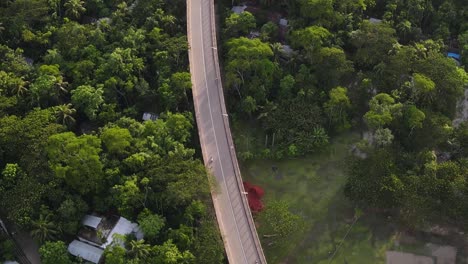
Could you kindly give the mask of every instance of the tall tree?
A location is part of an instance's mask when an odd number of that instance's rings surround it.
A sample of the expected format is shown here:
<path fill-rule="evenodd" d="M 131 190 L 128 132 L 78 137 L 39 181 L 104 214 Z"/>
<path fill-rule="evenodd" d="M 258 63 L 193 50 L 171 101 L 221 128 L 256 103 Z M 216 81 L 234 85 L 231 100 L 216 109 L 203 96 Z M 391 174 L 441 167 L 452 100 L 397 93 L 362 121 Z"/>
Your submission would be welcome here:
<path fill-rule="evenodd" d="M 67 16 L 73 19 L 78 19 L 82 16 L 80 15 L 86 11 L 86 9 L 83 5 L 85 4 L 85 2 L 80 0 L 67 0 L 64 5 L 65 11 L 66 16 Z"/>
<path fill-rule="evenodd" d="M 41 213 L 38 219 L 32 221 L 32 226 L 31 235 L 37 242 L 41 244 L 49 240 L 56 239 L 60 233 L 60 230 L 57 229 L 57 225 L 50 219 L 52 215 L 48 214 L 45 215 Z"/>
<path fill-rule="evenodd" d="M 103 90 L 102 85 L 98 85 L 97 88 L 87 85 L 81 85 L 71 92 L 72 96 L 71 99 L 73 104 L 77 106 L 81 110 L 84 112 L 89 119 L 94 120 L 96 117 L 100 106 L 103 104 L 104 100 L 103 95 L 104 91 Z"/>
<path fill-rule="evenodd" d="M 65 244 L 63 241 L 58 241 L 54 242 L 47 242 L 39 248 L 39 253 L 41 257 L 41 262 L 44 264 L 55 264 L 59 263 L 64 264 L 70 264 L 74 263 L 71 260 Z"/>
<path fill-rule="evenodd" d="M 96 193 L 101 187 L 103 170 L 103 165 L 100 160 L 99 153 L 102 151 L 101 146 L 101 140 L 95 136 L 89 135 L 83 135 L 78 137 L 69 131 L 64 133 L 57 134 L 50 137 L 46 148 L 49 161 L 49 165 L 56 177 L 64 179 L 70 188 L 77 191 L 81 194 L 91 194 Z"/>

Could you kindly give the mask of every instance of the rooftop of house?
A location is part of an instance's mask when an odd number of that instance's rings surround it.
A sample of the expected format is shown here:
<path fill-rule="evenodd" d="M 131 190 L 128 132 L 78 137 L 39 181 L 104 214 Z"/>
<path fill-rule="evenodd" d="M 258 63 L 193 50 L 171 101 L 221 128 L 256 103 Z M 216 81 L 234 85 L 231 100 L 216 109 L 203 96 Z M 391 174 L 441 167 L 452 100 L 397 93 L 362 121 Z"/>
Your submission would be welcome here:
<path fill-rule="evenodd" d="M 142 117 L 143 120 L 146 121 L 150 120 L 154 121 L 158 119 L 160 117 L 156 114 L 148 112 L 145 112 Z"/>
<path fill-rule="evenodd" d="M 137 240 L 142 240 L 144 235 L 137 223 L 134 223 L 122 217 L 117 216 L 105 217 L 100 217 L 93 215 L 86 215 L 82 220 L 83 227 L 78 231 L 78 240 L 75 240 L 69 245 L 68 250 L 72 255 L 81 257 L 86 260 L 95 263 L 99 263 L 101 257 L 103 252 L 106 248 L 114 243 L 118 243 L 124 246 L 123 241 L 116 240 L 114 239 L 116 234 L 122 235 L 133 234 Z"/>
<path fill-rule="evenodd" d="M 239 14 L 243 12 L 244 12 L 247 7 L 248 6 L 245 5 L 241 6 L 233 6 L 231 10 L 232 10 L 232 12 Z"/>
<path fill-rule="evenodd" d="M 373 18 L 371 17 L 369 20 L 370 23 L 377 24 L 382 22 L 382 20 L 381 19 Z"/>
<path fill-rule="evenodd" d="M 103 254 L 104 250 L 99 248 L 77 240 L 73 240 L 69 245 L 68 248 L 69 253 L 75 256 L 80 257 L 85 260 L 88 261 L 95 263 L 99 263 Z"/>
<path fill-rule="evenodd" d="M 288 26 L 288 20 L 284 18 L 281 18 L 279 21 L 279 25 L 282 26 Z"/>
<path fill-rule="evenodd" d="M 78 237 L 82 239 L 79 240 L 85 240 L 94 244 L 101 246 L 108 240 L 109 235 L 119 220 L 119 216 L 104 217 L 102 218 L 90 215 L 86 215 L 82 221 L 83 226 L 78 233 Z"/>

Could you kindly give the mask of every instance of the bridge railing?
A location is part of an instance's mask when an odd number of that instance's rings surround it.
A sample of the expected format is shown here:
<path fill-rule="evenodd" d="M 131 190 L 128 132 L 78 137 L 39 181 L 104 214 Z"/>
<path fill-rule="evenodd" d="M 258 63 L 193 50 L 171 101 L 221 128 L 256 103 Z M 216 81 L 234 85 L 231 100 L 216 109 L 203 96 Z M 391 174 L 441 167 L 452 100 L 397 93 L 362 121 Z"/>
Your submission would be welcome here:
<path fill-rule="evenodd" d="M 212 35 L 213 58 L 215 63 L 214 67 L 216 71 L 216 75 L 217 79 L 216 85 L 220 92 L 219 93 L 221 104 L 223 117 L 223 122 L 228 142 L 230 146 L 230 154 L 234 167 L 237 184 L 241 197 L 243 204 L 243 208 L 247 217 L 249 223 L 249 227 L 254 240 L 257 251 L 260 258 L 261 263 L 267 263 L 262 248 L 255 225 L 251 211 L 249 207 L 248 202 L 246 195 L 244 195 L 245 191 L 237 157 L 229 123 L 228 114 L 226 109 L 224 95 L 224 91 L 222 86 L 222 82 L 218 58 L 217 43 L 216 20 L 215 15 L 214 0 L 210 0 L 210 15 Z"/>

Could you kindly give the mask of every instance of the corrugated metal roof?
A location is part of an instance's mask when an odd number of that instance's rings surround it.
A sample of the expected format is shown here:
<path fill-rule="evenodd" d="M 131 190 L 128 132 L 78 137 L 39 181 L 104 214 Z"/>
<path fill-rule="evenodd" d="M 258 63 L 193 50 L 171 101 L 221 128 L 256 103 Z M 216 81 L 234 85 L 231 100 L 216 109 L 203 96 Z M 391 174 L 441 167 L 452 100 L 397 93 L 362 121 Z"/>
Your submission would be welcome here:
<path fill-rule="evenodd" d="M 287 26 L 288 24 L 288 20 L 283 18 L 282 17 L 279 21 L 279 25 L 283 26 Z"/>
<path fill-rule="evenodd" d="M 93 227 L 91 228 L 97 229 L 98 226 L 102 219 L 102 218 L 90 215 L 85 215 L 83 219 L 82 220 L 82 224 L 86 226 Z"/>
<path fill-rule="evenodd" d="M 83 259 L 94 263 L 98 263 L 100 260 L 103 254 L 104 250 L 101 249 L 77 240 L 73 240 L 68 247 L 68 250 L 72 255 L 83 258 Z"/>
<path fill-rule="evenodd" d="M 244 10 L 248 7 L 244 5 L 242 6 L 233 6 L 231 10 L 232 10 L 232 12 L 239 14 L 243 12 L 244 12 Z"/>
<path fill-rule="evenodd" d="M 123 217 L 120 217 L 120 218 L 112 230 L 109 234 L 107 238 L 107 242 L 100 246 L 105 249 L 108 245 L 112 244 L 114 238 L 113 235 L 116 234 L 125 235 L 134 232 L 134 229 L 138 228 L 138 225 L 135 223 L 130 222 L 130 221 Z"/>
<path fill-rule="evenodd" d="M 151 120 L 153 121 L 157 120 L 159 116 L 158 115 L 153 113 L 145 112 L 143 115 L 142 119 L 145 121 Z"/>

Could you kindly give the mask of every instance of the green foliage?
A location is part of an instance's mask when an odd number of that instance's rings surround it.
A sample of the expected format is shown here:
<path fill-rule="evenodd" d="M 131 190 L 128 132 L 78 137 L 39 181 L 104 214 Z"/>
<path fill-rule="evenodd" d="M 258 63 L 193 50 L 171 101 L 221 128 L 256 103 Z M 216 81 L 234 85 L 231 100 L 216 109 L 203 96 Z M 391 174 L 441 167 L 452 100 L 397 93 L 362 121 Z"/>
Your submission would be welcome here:
<path fill-rule="evenodd" d="M 351 61 L 347 60 L 344 50 L 334 47 L 329 48 L 326 47 L 319 49 L 317 53 L 307 58 L 314 64 L 316 64 L 316 72 L 319 85 L 321 85 L 323 89 L 329 89 L 333 87 L 337 86 L 342 83 L 345 78 L 349 77 L 349 74 L 353 72 L 353 66 Z"/>
<path fill-rule="evenodd" d="M 317 50 L 327 43 L 332 34 L 325 28 L 318 26 L 310 26 L 310 27 L 292 32 L 291 38 L 292 42 L 295 46 L 299 48 L 303 48 L 307 50 L 313 51 Z"/>
<path fill-rule="evenodd" d="M 73 19 L 79 19 L 82 13 L 84 13 L 86 10 L 87 9 L 83 6 L 85 2 L 80 0 L 67 0 L 64 5 L 65 10 L 65 14 L 69 17 Z"/>
<path fill-rule="evenodd" d="M 350 100 L 347 94 L 347 89 L 343 87 L 337 87 L 330 90 L 329 95 L 329 100 L 324 104 L 324 108 L 328 117 L 330 123 L 336 131 L 342 131 L 350 127 L 347 111 L 348 112 L 351 106 Z"/>
<path fill-rule="evenodd" d="M 238 37 L 242 35 L 248 34 L 250 31 L 256 27 L 256 23 L 255 18 L 251 13 L 246 11 L 239 14 L 235 13 L 232 13 L 227 17 L 225 22 L 226 26 L 226 34 L 231 37 Z"/>
<path fill-rule="evenodd" d="M 125 256 L 126 252 L 125 248 L 120 247 L 122 246 L 117 245 L 112 247 L 107 247 L 104 253 L 105 262 L 109 264 L 125 264 L 126 262 Z"/>
<path fill-rule="evenodd" d="M 351 32 L 350 39 L 350 43 L 356 48 L 356 52 L 354 55 L 354 62 L 362 67 L 370 68 L 385 60 L 385 58 L 393 46 L 397 41 L 395 35 L 395 30 L 387 24 L 383 23 L 375 24 L 368 22 L 363 22 L 358 30 Z"/>
<path fill-rule="evenodd" d="M 394 135 L 393 135 L 391 130 L 387 128 L 379 128 L 375 131 L 374 135 L 375 143 L 377 146 L 386 146 L 390 145 L 393 141 L 394 139 Z"/>
<path fill-rule="evenodd" d="M 206 219 L 205 218 L 197 229 L 196 238 L 194 242 L 193 250 L 191 250 L 196 257 L 195 263 L 199 264 L 208 263 L 222 263 L 224 260 L 224 255 L 223 242 L 217 228 L 218 225 L 214 219 L 210 220 Z"/>
<path fill-rule="evenodd" d="M 263 227 L 271 232 L 270 236 L 271 235 L 277 235 L 282 237 L 286 237 L 292 233 L 300 231 L 302 226 L 301 220 L 302 221 L 301 217 L 289 211 L 289 205 L 286 201 L 282 200 L 272 201 L 268 203 L 265 210 L 261 213 L 261 217 L 265 218 L 264 223 L 267 223 L 268 227 Z"/>
<path fill-rule="evenodd" d="M 127 217 L 133 215 L 135 210 L 144 207 L 144 194 L 140 190 L 138 183 L 138 178 L 135 176 L 126 178 L 123 185 L 116 185 L 112 188 L 115 193 L 114 197 L 114 201 L 121 214 Z"/>
<path fill-rule="evenodd" d="M 105 146 L 109 153 L 114 154 L 124 154 L 127 148 L 131 146 L 132 137 L 128 129 L 116 127 L 111 127 L 109 128 L 105 128 L 101 133 L 100 138 Z"/>
<path fill-rule="evenodd" d="M 15 259 L 14 251 L 15 247 L 15 245 L 13 241 L 11 240 L 0 240 L 0 259 L 5 260 L 11 260 Z"/>
<path fill-rule="evenodd" d="M 349 163 L 349 177 L 345 187 L 345 194 L 353 200 L 357 202 L 362 206 L 369 207 L 374 207 L 393 208 L 400 205 L 402 195 L 404 190 L 404 186 L 399 178 L 398 179 L 394 158 L 391 153 L 386 149 L 381 149 L 375 151 L 371 156 L 366 159 L 353 158 Z"/>
<path fill-rule="evenodd" d="M 22 177 L 17 182 L 14 187 L 8 189 L 2 192 L 0 202 L 2 208 L 7 214 L 8 219 L 22 227 L 30 227 L 32 219 L 37 212 L 37 209 L 41 203 L 41 199 L 45 192 L 45 186 L 37 181 L 36 179 L 32 179 L 28 177 Z"/>
<path fill-rule="evenodd" d="M 318 20 L 320 24 L 332 24 L 330 22 L 333 18 L 333 0 L 299 0 L 300 12 L 301 16 L 315 20 Z"/>
<path fill-rule="evenodd" d="M 190 112 L 181 113 L 191 109 L 191 79 L 188 69 L 187 43 L 184 5 L 180 0 L 167 7 L 165 1 L 136 1 L 131 5 L 122 1 L 40 0 L 19 0 L 0 3 L 0 168 L 0 206 L 3 216 L 18 227 L 30 232 L 41 243 L 46 242 L 41 251 L 43 263 L 71 263 L 63 243 L 50 243 L 46 241 L 75 237 L 84 213 L 103 213 L 119 210 L 122 215 L 134 220 L 140 215 L 141 225 L 146 228 L 148 242 L 125 239 L 127 251 L 119 246 L 105 252 L 106 263 L 163 263 L 152 259 L 163 259 L 169 263 L 193 263 L 196 258 L 191 251 L 220 263 L 223 258 L 222 244 L 205 241 L 209 246 L 209 253 L 196 237 L 201 227 L 210 234 L 210 238 L 215 239 L 218 231 L 203 226 L 210 200 L 205 168 L 195 156 L 195 150 L 190 148 L 193 135 L 193 118 Z M 133 119 L 148 111 L 159 113 L 158 121 L 139 122 Z M 252 14 L 246 22 L 256 24 Z M 174 241 L 163 245 L 170 236 Z M 157 213 L 144 215 L 143 210 Z"/>
<path fill-rule="evenodd" d="M 274 144 L 280 145 L 280 149 L 286 149 L 289 145 L 294 144 L 297 148 L 297 153 L 300 155 L 320 150 L 328 144 L 328 137 L 327 132 L 322 128 L 323 120 L 320 108 L 316 105 L 303 98 L 295 98 L 297 99 L 285 100 L 275 109 L 264 118 L 262 124 L 264 128 L 275 140 Z"/>
<path fill-rule="evenodd" d="M 388 124 L 392 121 L 396 114 L 397 116 L 402 104 L 396 103 L 395 104 L 395 100 L 389 95 L 384 93 L 380 93 L 372 98 L 369 103 L 370 107 L 370 111 L 369 111 L 363 116 L 370 128 L 376 129 Z"/>
<path fill-rule="evenodd" d="M 151 213 L 150 211 L 146 209 L 146 210 L 142 211 L 138 216 L 138 222 L 141 229 L 145 235 L 145 238 L 150 241 L 156 241 L 161 230 L 165 225 L 165 219 L 159 215 Z"/>
<path fill-rule="evenodd" d="M 4 190 L 8 188 L 10 188 L 15 185 L 15 183 L 18 179 L 20 175 L 21 171 L 21 168 L 17 165 L 19 164 L 13 164 L 7 163 L 1 174 L 2 178 L 0 180 L 0 189 Z"/>
<path fill-rule="evenodd" d="M 403 114 L 406 122 L 406 126 L 412 130 L 415 128 L 421 128 L 424 120 L 425 118 L 425 114 L 413 105 L 411 105 L 405 109 Z"/>
<path fill-rule="evenodd" d="M 273 52 L 268 44 L 262 42 L 258 39 L 249 39 L 242 37 L 240 38 L 232 39 L 227 42 L 228 54 L 227 53 L 226 75 L 228 88 L 235 89 L 239 96 L 247 96 L 249 95 L 260 105 L 264 103 L 269 90 L 272 86 L 273 76 L 276 70 L 276 64 L 270 60 L 273 54 Z"/>
<path fill-rule="evenodd" d="M 270 21 L 266 23 L 261 27 L 261 37 L 263 41 L 267 41 L 269 40 L 273 41 L 277 39 L 279 31 L 279 29 L 277 25 L 273 22 Z"/>
<path fill-rule="evenodd" d="M 71 92 L 72 96 L 71 97 L 71 102 L 84 112 L 89 119 L 93 120 L 96 118 L 99 108 L 104 102 L 102 85 L 95 88 L 91 86 L 87 85 L 81 85 Z"/>
<path fill-rule="evenodd" d="M 64 242 L 62 241 L 58 241 L 54 242 L 47 242 L 39 248 L 39 253 L 41 257 L 41 262 L 45 264 L 54 264 L 58 263 L 69 264 L 74 263 L 70 260 L 70 256 L 69 254 L 66 246 Z"/>
<path fill-rule="evenodd" d="M 32 237 L 40 244 L 42 244 L 47 241 L 54 240 L 57 238 L 60 233 L 60 231 L 57 227 L 55 223 L 49 218 L 51 218 L 51 214 L 49 213 L 45 214 L 41 213 L 39 216 L 39 219 L 33 220 L 31 224 L 32 228 L 31 232 L 30 232 Z"/>
<path fill-rule="evenodd" d="M 89 135 L 83 135 L 78 137 L 69 131 L 64 133 L 52 135 L 48 140 L 47 153 L 49 160 L 49 164 L 56 177 L 64 179 L 68 186 L 81 194 L 91 194 L 95 193 L 102 188 L 102 173 L 103 165 L 98 154 L 102 151 L 101 146 L 101 140 L 95 136 Z"/>
<path fill-rule="evenodd" d="M 78 230 L 81 224 L 80 220 L 83 216 L 89 209 L 89 206 L 79 197 L 75 196 L 73 197 L 69 197 L 61 203 L 57 210 L 57 213 L 61 221 L 59 224 L 61 230 L 65 233 L 70 235 L 74 235 Z"/>
<path fill-rule="evenodd" d="M 185 264 L 194 263 L 195 257 L 189 251 L 185 251 L 181 252 L 177 247 L 171 240 L 167 240 L 163 245 L 156 245 L 154 248 L 155 256 L 151 258 L 151 263 L 159 263 L 176 264 L 180 263 Z"/>

